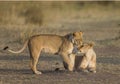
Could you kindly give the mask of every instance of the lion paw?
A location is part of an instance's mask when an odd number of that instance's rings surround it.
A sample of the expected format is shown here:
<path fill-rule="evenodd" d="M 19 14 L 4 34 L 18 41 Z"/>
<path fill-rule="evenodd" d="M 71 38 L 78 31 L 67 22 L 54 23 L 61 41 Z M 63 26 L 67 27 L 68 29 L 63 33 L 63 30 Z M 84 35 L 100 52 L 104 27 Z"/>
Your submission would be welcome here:
<path fill-rule="evenodd" d="M 35 71 L 35 74 L 39 75 L 43 73 L 39 71 Z"/>
<path fill-rule="evenodd" d="M 89 73 L 89 71 L 87 70 L 82 70 L 82 72 Z"/>
<path fill-rule="evenodd" d="M 96 71 L 95 71 L 91 71 L 89 72 L 96 73 Z"/>
<path fill-rule="evenodd" d="M 90 72 L 95 73 L 96 73 L 96 70 L 90 69 L 89 70 Z"/>

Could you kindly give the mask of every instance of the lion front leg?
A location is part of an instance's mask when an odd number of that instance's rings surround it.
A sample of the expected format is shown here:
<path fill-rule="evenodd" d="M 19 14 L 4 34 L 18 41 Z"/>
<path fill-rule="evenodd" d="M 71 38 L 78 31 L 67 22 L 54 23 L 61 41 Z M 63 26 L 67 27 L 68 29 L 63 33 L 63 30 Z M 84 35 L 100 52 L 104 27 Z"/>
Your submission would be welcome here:
<path fill-rule="evenodd" d="M 72 65 L 74 71 L 75 61 L 75 54 L 71 54 L 69 55 Z"/>
<path fill-rule="evenodd" d="M 88 61 L 85 56 L 84 56 L 81 62 L 80 66 L 80 70 L 84 72 L 88 72 L 87 68 L 88 64 Z"/>
<path fill-rule="evenodd" d="M 71 59 L 68 54 L 64 53 L 61 53 L 61 54 L 63 61 L 63 62 L 65 69 L 69 69 L 67 70 L 72 71 L 74 70 L 74 63 L 73 62 L 75 61 L 71 60 L 72 56 Z"/>
<path fill-rule="evenodd" d="M 74 70 L 75 60 L 75 55 L 74 54 L 70 54 L 69 56 L 71 63 L 73 67 L 73 71 Z M 63 61 L 64 68 L 67 70 L 68 70 L 68 64 L 67 63 Z"/>
<path fill-rule="evenodd" d="M 63 65 L 66 70 L 68 70 L 68 66 L 66 62 L 63 61 Z"/>

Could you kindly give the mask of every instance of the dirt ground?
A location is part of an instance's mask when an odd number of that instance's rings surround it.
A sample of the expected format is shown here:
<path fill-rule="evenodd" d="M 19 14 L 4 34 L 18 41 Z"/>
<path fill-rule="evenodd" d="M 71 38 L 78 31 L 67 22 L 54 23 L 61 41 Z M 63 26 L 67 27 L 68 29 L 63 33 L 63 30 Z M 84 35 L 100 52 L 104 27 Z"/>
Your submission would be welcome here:
<path fill-rule="evenodd" d="M 95 73 L 76 72 L 73 72 L 65 71 L 62 65 L 62 62 L 58 59 L 60 59 L 59 56 L 53 56 L 45 55 L 41 56 L 41 58 L 38 67 L 43 73 L 42 75 L 37 75 L 33 74 L 28 65 L 29 65 L 29 56 L 24 54 L 17 56 L 7 54 L 3 55 L 0 55 L 0 84 L 37 84 L 41 83 L 44 84 L 64 84 L 62 83 L 69 84 L 74 84 L 72 83 L 79 84 L 79 83 L 86 84 L 95 84 L 93 83 L 100 84 L 119 84 L 120 82 L 119 77 L 120 79 L 120 51 L 119 53 L 120 48 L 114 47 L 110 46 L 112 47 L 97 48 L 95 49 L 97 54 L 97 73 L 93 74 Z M 60 68 L 60 71 L 54 71 L 56 68 Z M 56 63 L 59 63 L 57 66 Z"/>
<path fill-rule="evenodd" d="M 29 64 L 30 61 L 28 49 L 26 49 L 23 53 L 19 54 L 13 54 L 5 52 L 1 52 L 3 48 L 7 45 L 12 49 L 14 50 L 18 50 L 23 46 L 21 42 L 20 41 L 20 35 L 23 35 L 23 31 L 25 34 L 26 32 L 21 30 L 25 30 L 23 25 L 18 26 L 0 25 L 0 76 L 0 84 L 120 84 L 120 16 L 118 12 L 112 12 L 110 9 L 108 13 L 106 13 L 106 9 L 104 12 L 96 13 L 96 17 L 90 17 L 92 16 L 90 15 L 95 16 L 90 12 L 91 15 L 87 14 L 89 15 L 84 17 L 76 15 L 75 15 L 71 18 L 63 19 L 65 18 L 60 17 L 61 20 L 58 20 L 54 22 L 50 21 L 49 23 L 51 24 L 47 25 L 44 25 L 40 27 L 35 27 L 32 31 L 36 34 L 41 34 L 45 33 L 62 35 L 66 34 L 70 32 L 79 31 L 83 31 L 84 33 L 84 42 L 91 42 L 91 41 L 95 42 L 95 46 L 94 49 L 97 55 L 97 73 L 93 73 L 77 72 L 71 72 L 67 71 L 63 68 L 62 59 L 57 55 L 46 54 L 42 53 L 37 67 L 44 74 L 40 75 L 34 75 L 30 69 Z M 59 71 L 55 71 L 56 67 L 61 69 Z M 27 33 L 29 34 L 30 30 L 28 28 Z M 106 14 L 107 15 L 103 16 L 102 16 L 105 12 Z M 98 14 L 99 17 L 97 17 L 97 14 Z M 87 13 L 89 13 L 88 10 Z"/>

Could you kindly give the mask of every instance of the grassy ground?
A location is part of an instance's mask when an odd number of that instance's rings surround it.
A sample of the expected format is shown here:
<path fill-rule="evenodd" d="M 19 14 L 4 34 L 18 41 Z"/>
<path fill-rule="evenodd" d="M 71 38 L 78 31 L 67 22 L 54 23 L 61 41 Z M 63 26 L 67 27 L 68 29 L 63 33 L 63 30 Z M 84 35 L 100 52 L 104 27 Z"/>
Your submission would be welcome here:
<path fill-rule="evenodd" d="M 32 72 L 29 67 L 29 53 L 27 48 L 23 53 L 19 54 L 4 53 L 0 52 L 0 84 L 38 84 L 40 83 L 45 84 L 74 84 L 72 83 L 79 84 L 79 83 L 86 84 L 119 84 L 120 82 L 120 51 L 120 16 L 120 12 L 119 8 L 115 6 L 113 8 L 111 5 L 107 6 L 103 6 L 91 5 L 89 6 L 87 5 L 82 9 L 77 8 L 77 10 L 72 9 L 74 7 L 71 3 L 71 9 L 66 11 L 66 9 L 70 7 L 65 6 L 65 10 L 62 9 L 58 10 L 50 10 L 50 9 L 43 12 L 41 13 L 47 13 L 42 20 L 42 23 L 38 24 L 33 24 L 35 23 L 31 22 L 26 23 L 26 19 L 30 14 L 30 16 L 35 14 L 31 13 L 26 16 L 24 13 L 23 17 L 19 16 L 19 12 L 16 11 L 17 8 L 20 10 L 25 7 L 30 7 L 29 10 L 31 10 L 32 9 L 30 3 L 27 4 L 27 6 L 24 4 L 16 4 L 19 5 L 12 8 L 12 6 L 17 3 L 11 3 L 12 5 L 9 5 L 9 8 L 14 9 L 12 13 L 8 11 L 8 14 L 13 15 L 8 17 L 6 11 L 3 12 L 6 14 L 6 18 L 4 20 L 1 16 L 0 19 L 0 45 L 0 50 L 1 50 L 7 45 L 11 47 L 9 48 L 16 50 L 16 49 L 20 49 L 25 40 L 29 37 L 36 34 L 54 34 L 63 35 L 70 32 L 79 31 L 83 31 L 84 33 L 84 42 L 94 41 L 96 45 L 95 49 L 97 56 L 97 73 L 95 74 L 91 73 L 75 72 L 71 72 L 65 71 L 63 67 L 61 58 L 57 55 L 42 54 L 41 58 L 39 59 L 38 68 L 38 69 L 42 71 L 44 73 L 41 75 L 36 75 L 32 74 Z M 6 6 L 6 3 L 4 3 L 0 2 L 0 6 L 2 7 L 0 11 L 4 10 L 3 9 L 3 8 L 7 10 L 5 6 Z M 60 68 L 60 71 L 56 72 L 54 68 Z M 42 9 L 47 8 L 45 5 Z M 33 7 L 34 7 L 36 3 L 34 3 Z M 58 65 L 55 64 L 58 63 Z M 37 3 L 38 4 L 41 2 Z M 39 4 L 38 7 L 39 9 Z M 15 18 L 10 18 L 13 17 Z"/>

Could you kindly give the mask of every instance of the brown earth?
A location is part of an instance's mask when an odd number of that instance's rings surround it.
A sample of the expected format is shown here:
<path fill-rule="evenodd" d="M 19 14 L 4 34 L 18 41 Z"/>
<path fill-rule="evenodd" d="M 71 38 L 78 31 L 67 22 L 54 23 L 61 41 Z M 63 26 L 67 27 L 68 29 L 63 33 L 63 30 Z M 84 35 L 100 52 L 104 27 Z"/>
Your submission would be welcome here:
<path fill-rule="evenodd" d="M 5 54 L 5 55 L 0 54 L 0 83 L 3 84 L 41 84 L 39 83 L 46 84 L 63 84 L 63 83 L 67 84 L 71 84 L 75 83 L 76 84 L 80 83 L 85 84 L 95 84 L 93 83 L 100 84 L 119 84 L 120 82 L 119 78 L 120 78 L 120 57 L 120 51 L 119 53 L 120 48 L 114 47 L 105 47 L 103 48 L 97 48 L 95 49 L 97 54 L 97 72 L 96 74 L 92 73 L 78 72 L 73 72 L 65 71 L 63 67 L 62 62 L 58 59 L 60 59 L 59 56 L 55 56 L 43 55 L 39 61 L 39 63 L 38 68 L 44 73 L 41 75 L 37 75 L 33 74 L 28 65 L 29 65 L 29 56 L 23 54 L 23 55 L 16 56 L 12 55 Z M 60 69 L 59 71 L 53 71 L 57 68 L 61 68 Z M 55 64 L 58 63 L 57 65 Z"/>

